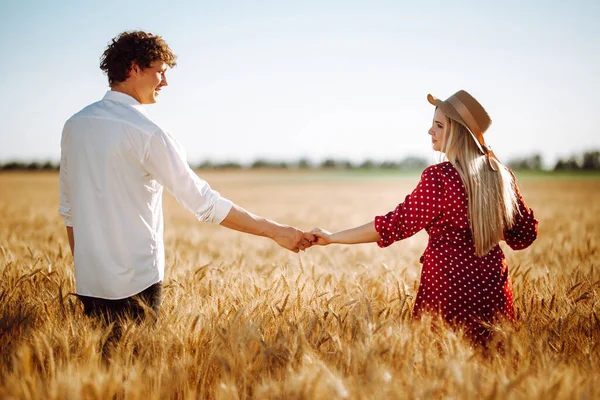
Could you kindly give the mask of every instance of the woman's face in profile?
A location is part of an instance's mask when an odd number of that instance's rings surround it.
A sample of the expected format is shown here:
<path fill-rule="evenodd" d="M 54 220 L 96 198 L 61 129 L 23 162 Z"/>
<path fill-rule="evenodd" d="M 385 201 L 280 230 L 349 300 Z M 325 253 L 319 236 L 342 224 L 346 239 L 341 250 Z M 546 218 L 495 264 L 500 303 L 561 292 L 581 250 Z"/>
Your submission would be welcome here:
<path fill-rule="evenodd" d="M 433 118 L 432 125 L 428 132 L 431 136 L 433 150 L 438 151 L 442 151 L 442 146 L 443 146 L 446 133 L 447 129 L 447 119 L 440 109 L 436 108 Z"/>

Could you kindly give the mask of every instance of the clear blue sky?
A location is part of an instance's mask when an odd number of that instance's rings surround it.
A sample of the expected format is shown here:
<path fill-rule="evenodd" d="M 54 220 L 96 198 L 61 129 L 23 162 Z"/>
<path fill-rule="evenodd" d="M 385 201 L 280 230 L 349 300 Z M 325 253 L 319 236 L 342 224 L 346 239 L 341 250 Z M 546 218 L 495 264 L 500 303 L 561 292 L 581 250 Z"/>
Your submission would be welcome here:
<path fill-rule="evenodd" d="M 330 156 L 358 161 L 366 159 L 391 160 L 414 154 L 435 159 L 427 132 L 434 109 L 425 101 L 428 92 L 444 99 L 459 89 L 469 90 L 486 107 L 494 121 L 486 139 L 502 160 L 540 151 L 549 165 L 561 157 L 600 147 L 597 98 L 600 91 L 600 1 L 459 1 L 246 1 L 18 1 L 0 0 L 0 73 L 4 81 L 0 93 L 0 162 L 11 160 L 59 160 L 59 140 L 64 121 L 86 105 L 100 99 L 109 86 L 99 66 L 99 58 L 110 39 L 125 30 L 142 29 L 162 36 L 178 56 L 178 66 L 168 73 L 170 86 L 162 90 L 158 104 L 148 107 L 152 117 L 185 145 L 191 163 L 205 159 L 249 161 L 259 157 L 288 160 L 306 157 L 318 161 Z"/>

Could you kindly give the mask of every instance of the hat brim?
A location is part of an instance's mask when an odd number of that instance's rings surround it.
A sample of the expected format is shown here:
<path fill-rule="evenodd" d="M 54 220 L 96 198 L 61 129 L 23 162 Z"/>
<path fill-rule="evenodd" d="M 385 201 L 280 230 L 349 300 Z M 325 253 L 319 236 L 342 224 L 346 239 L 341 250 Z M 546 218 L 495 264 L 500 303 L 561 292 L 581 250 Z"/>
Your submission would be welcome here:
<path fill-rule="evenodd" d="M 430 94 L 428 94 L 427 97 L 428 102 L 433 105 L 435 106 L 439 106 L 437 105 L 442 102 L 441 100 Z"/>
<path fill-rule="evenodd" d="M 449 118 L 454 120 L 458 122 L 462 125 L 468 128 L 467 124 L 464 121 L 458 112 L 454 108 L 451 104 L 436 97 L 428 93 L 427 98 L 429 103 L 441 109 L 442 112 Z"/>
<path fill-rule="evenodd" d="M 430 104 L 435 106 L 441 109 L 444 114 L 448 117 L 456 121 L 465 127 L 470 134 L 479 149 L 483 153 L 485 153 L 483 148 L 479 142 L 474 134 L 455 109 L 449 103 L 442 100 L 428 93 L 427 99 Z"/>

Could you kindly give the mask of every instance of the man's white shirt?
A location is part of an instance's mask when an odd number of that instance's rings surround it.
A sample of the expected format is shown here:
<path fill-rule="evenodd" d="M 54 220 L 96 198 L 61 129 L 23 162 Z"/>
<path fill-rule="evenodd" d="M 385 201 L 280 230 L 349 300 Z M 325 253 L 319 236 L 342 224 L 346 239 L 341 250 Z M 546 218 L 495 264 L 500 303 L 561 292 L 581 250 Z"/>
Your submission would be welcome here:
<path fill-rule="evenodd" d="M 132 296 L 164 279 L 164 254 L 162 197 L 163 187 L 167 188 L 183 206 L 190 210 L 199 220 L 219 224 L 229 213 L 232 203 L 210 188 L 209 184 L 197 176 L 187 164 L 185 152 L 178 142 L 149 118 L 144 107 L 131 96 L 115 91 L 108 91 L 102 100 L 86 107 L 67 121 L 62 132 L 60 174 L 60 212 L 67 226 L 73 226 L 75 242 L 74 262 L 77 294 L 108 299 L 120 299 Z"/>

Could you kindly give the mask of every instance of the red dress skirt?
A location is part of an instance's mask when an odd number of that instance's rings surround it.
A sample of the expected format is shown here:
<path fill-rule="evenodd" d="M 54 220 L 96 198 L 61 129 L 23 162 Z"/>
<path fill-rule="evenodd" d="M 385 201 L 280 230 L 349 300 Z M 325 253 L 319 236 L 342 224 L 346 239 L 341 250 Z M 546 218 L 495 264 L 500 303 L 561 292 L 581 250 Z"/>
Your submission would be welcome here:
<path fill-rule="evenodd" d="M 375 218 L 375 227 L 380 236 L 379 246 L 384 247 L 413 235 L 424 228 L 429 235 L 428 245 L 420 261 L 423 265 L 420 283 L 412 315 L 417 318 L 426 312 L 439 314 L 449 323 L 463 326 L 469 336 L 477 342 L 486 343 L 491 334 L 484 324 L 493 324 L 499 316 L 509 319 L 514 319 L 512 287 L 504 254 L 498 244 L 483 257 L 477 257 L 468 219 L 467 195 L 459 174 L 448 161 L 426 168 L 417 186 L 394 211 Z M 506 243 L 514 250 L 526 248 L 536 239 L 538 222 L 517 189 L 518 202 L 520 214 L 516 216 L 513 228 L 504 233 Z"/>

